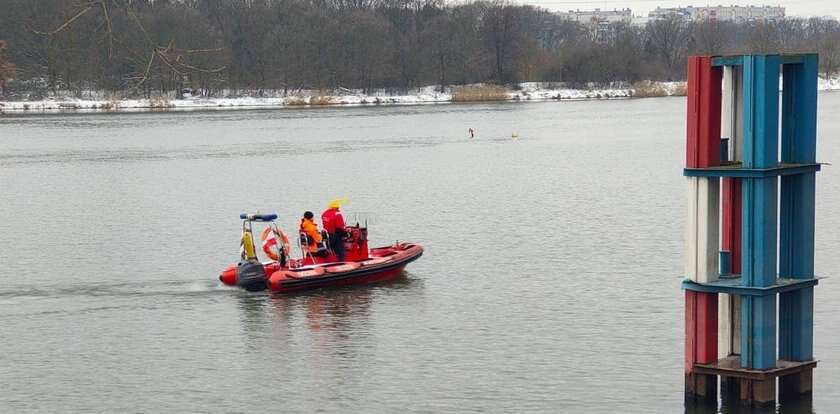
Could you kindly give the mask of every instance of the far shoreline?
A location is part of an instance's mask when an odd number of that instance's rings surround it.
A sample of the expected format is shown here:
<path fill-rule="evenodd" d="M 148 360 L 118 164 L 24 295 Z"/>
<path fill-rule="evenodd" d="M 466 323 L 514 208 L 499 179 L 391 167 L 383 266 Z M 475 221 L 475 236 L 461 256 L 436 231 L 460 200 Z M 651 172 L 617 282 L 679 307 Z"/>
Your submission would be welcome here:
<path fill-rule="evenodd" d="M 182 99 L 155 97 L 148 99 L 110 99 L 101 97 L 102 93 L 86 92 L 93 98 L 79 99 L 66 92 L 59 96 L 38 100 L 0 101 L 0 113 L 12 114 L 35 113 L 84 113 L 141 112 L 206 110 L 322 108 L 450 104 L 459 103 L 524 102 L 569 101 L 624 99 L 637 97 L 670 96 L 679 95 L 684 88 L 679 82 L 657 84 L 645 82 L 643 91 L 624 86 L 580 89 L 557 87 L 558 83 L 544 83 L 531 82 L 519 84 L 513 89 L 492 85 L 479 84 L 447 87 L 444 92 L 439 92 L 435 86 L 414 89 L 405 94 L 390 94 L 382 91 L 366 94 L 359 90 L 313 91 L 300 91 L 288 94 L 277 91 L 252 91 L 222 98 L 206 97 L 189 97 Z"/>
<path fill-rule="evenodd" d="M 433 86 L 415 89 L 404 95 L 381 93 L 365 94 L 357 90 L 340 90 L 340 94 L 308 91 L 287 94 L 276 91 L 262 91 L 263 96 L 250 96 L 258 93 L 223 98 L 201 97 L 190 97 L 182 99 L 153 98 L 149 99 L 78 99 L 65 95 L 40 100 L 0 101 L 0 114 L 79 113 L 77 114 L 165 112 L 173 111 L 283 109 L 305 108 L 309 109 L 322 108 L 429 105 L 466 103 L 578 101 L 632 99 L 660 97 L 676 97 L 685 95 L 685 82 L 655 82 L 645 81 L 630 85 L 620 84 L 616 87 L 604 87 L 583 89 L 556 87 L 561 84 L 531 82 L 518 84 L 514 89 L 493 85 L 480 84 L 448 87 L 441 93 Z M 819 92 L 840 90 L 840 76 L 827 79 L 820 78 Z M 89 96 L 103 95 L 88 91 Z"/>

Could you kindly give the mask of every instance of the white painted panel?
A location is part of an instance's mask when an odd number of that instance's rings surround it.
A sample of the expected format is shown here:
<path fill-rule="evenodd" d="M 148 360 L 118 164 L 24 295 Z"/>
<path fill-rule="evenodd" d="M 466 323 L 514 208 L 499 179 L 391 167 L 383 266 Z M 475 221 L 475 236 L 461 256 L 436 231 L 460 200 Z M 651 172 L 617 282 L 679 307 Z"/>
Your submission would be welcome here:
<path fill-rule="evenodd" d="M 734 67 L 725 67 L 724 74 L 724 94 L 722 126 L 723 136 L 730 138 L 729 147 L 729 160 L 734 161 L 741 161 L 743 157 L 743 70 L 739 65 Z"/>
<path fill-rule="evenodd" d="M 699 177 L 687 177 L 687 205 L 688 207 L 687 212 L 685 238 L 685 277 L 693 281 L 697 281 L 697 254 L 698 250 L 697 246 L 698 218 L 698 201 L 699 191 L 698 189 Z"/>
<path fill-rule="evenodd" d="M 697 262 L 696 281 L 702 283 L 712 282 L 719 279 L 719 249 L 720 243 L 719 239 L 720 213 L 720 179 L 716 177 L 698 177 L 697 226 L 697 250 L 696 257 Z"/>
<path fill-rule="evenodd" d="M 728 357 L 732 352 L 731 345 L 732 336 L 731 303 L 731 296 L 728 294 L 719 294 L 718 303 L 718 359 Z"/>
<path fill-rule="evenodd" d="M 719 305 L 718 324 L 719 328 L 718 343 L 718 354 L 719 358 L 723 358 L 733 355 L 740 354 L 740 295 L 719 294 Z"/>
<path fill-rule="evenodd" d="M 744 90 L 743 75 L 744 71 L 741 66 L 736 66 L 732 68 L 732 86 L 733 90 L 732 99 L 732 105 L 735 109 L 732 114 L 732 139 L 730 140 L 729 157 L 732 161 L 740 161 L 744 159 Z"/>
<path fill-rule="evenodd" d="M 740 339 L 741 325 L 741 297 L 737 295 L 732 295 L 731 301 L 732 341 L 732 349 L 731 354 L 740 355 L 741 351 L 741 343 Z"/>
<path fill-rule="evenodd" d="M 733 66 L 725 66 L 723 72 L 723 94 L 721 123 L 721 136 L 724 138 L 730 138 L 730 144 L 733 134 L 733 120 L 732 116 L 733 106 L 733 92 Z M 730 154 L 731 152 L 731 145 L 730 147 Z"/>
<path fill-rule="evenodd" d="M 685 272 L 688 279 L 697 282 L 704 283 L 719 280 L 719 248 L 720 187 L 718 178 L 696 177 L 688 177 L 688 211 L 686 235 L 686 265 Z"/>

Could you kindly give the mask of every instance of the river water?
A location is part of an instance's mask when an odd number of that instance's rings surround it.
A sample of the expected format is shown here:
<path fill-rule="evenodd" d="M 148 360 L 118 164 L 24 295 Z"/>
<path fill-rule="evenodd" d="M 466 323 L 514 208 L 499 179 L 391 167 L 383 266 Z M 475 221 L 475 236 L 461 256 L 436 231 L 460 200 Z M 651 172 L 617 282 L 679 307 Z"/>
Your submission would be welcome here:
<path fill-rule="evenodd" d="M 680 290 L 686 189 L 681 172 L 684 157 L 685 101 L 681 97 L 636 100 L 163 113 L 0 116 L 0 412 L 368 412 L 471 412 L 670 413 L 683 411 L 683 294 Z M 349 197 L 345 212 L 368 219 L 373 246 L 405 239 L 423 244 L 427 252 L 395 283 L 281 296 L 228 289 L 216 280 L 220 269 L 238 258 L 239 211 L 278 211 L 282 226 L 291 231 L 304 210 L 320 212 L 331 197 Z M 815 373 L 814 412 L 831 414 L 840 406 L 840 283 L 828 278 L 816 289 L 815 355 L 822 361 Z M 840 172 L 828 166 L 818 176 L 816 273 L 830 277 L 840 270 Z M 819 160 L 840 162 L 840 93 L 820 94 Z M 807 406 L 787 406 L 783 412 L 811 412 Z M 732 413 L 738 407 L 725 404 L 718 409 Z M 476 129 L 476 139 L 468 139 L 468 128 Z"/>

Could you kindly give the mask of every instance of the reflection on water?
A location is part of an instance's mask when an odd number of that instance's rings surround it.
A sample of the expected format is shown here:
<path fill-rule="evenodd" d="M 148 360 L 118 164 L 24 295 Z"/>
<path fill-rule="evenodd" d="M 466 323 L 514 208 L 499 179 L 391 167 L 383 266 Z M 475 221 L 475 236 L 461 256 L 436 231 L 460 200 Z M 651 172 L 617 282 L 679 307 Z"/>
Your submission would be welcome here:
<path fill-rule="evenodd" d="M 0 153 L 0 167 L 8 167 L 38 164 L 75 164 L 98 163 L 157 162 L 214 158 L 223 159 L 244 159 L 256 157 L 284 157 L 305 155 L 332 154 L 376 150 L 434 146 L 444 144 L 450 140 L 446 137 L 427 137 L 429 138 L 405 140 L 395 142 L 388 140 L 340 141 L 327 142 L 320 146 L 309 146 L 286 142 L 259 143 L 245 146 L 217 147 L 198 146 L 173 150 L 162 148 L 138 149 L 124 149 L 117 151 L 93 149 L 81 151 L 71 149 L 51 152 L 30 152 L 24 151 Z M 496 138 L 488 141 L 503 142 L 510 139 Z"/>
<path fill-rule="evenodd" d="M 422 281 L 411 277 L 405 271 L 399 278 L 389 282 L 334 288 L 327 288 L 288 294 L 280 294 L 265 292 L 249 292 L 238 290 L 234 292 L 239 304 L 241 326 L 251 347 L 260 346 L 267 335 L 266 326 L 272 326 L 271 341 L 279 352 L 287 350 L 290 341 L 294 335 L 306 334 L 312 341 L 310 345 L 326 352 L 336 352 L 346 359 L 348 350 L 353 348 L 346 343 L 370 335 L 369 316 L 377 301 L 392 300 L 394 296 L 410 296 L 416 301 L 422 294 Z"/>
<path fill-rule="evenodd" d="M 813 414 L 813 395 L 801 395 L 787 398 L 780 396 L 777 404 L 769 404 L 761 406 L 752 406 L 739 399 L 737 392 L 720 392 L 719 402 L 711 402 L 699 400 L 690 397 L 686 397 L 684 414 L 797 414 Z"/>
<path fill-rule="evenodd" d="M 814 414 L 813 399 L 813 395 L 809 395 L 805 396 L 799 396 L 787 402 L 783 397 L 778 409 L 779 414 Z"/>
<path fill-rule="evenodd" d="M 337 292 L 328 296 L 321 294 L 310 296 L 303 300 L 309 329 L 313 331 L 320 331 L 324 330 L 334 334 L 336 338 L 343 338 L 347 336 L 353 323 L 364 324 L 370 307 L 370 291 L 366 289 L 360 289 L 347 292 Z"/>
<path fill-rule="evenodd" d="M 422 283 L 406 276 L 405 272 L 398 278 L 389 282 L 373 284 L 321 289 L 289 294 L 270 293 L 267 298 L 260 295 L 255 298 L 262 302 L 269 302 L 271 309 L 271 313 L 275 321 L 289 322 L 296 312 L 303 313 L 307 328 L 313 332 L 325 332 L 339 339 L 355 329 L 354 325 L 364 325 L 373 301 L 378 297 L 387 295 L 396 290 L 412 289 L 413 296 L 419 293 Z"/>
<path fill-rule="evenodd" d="M 269 315 L 266 315 L 266 301 L 269 295 L 265 292 L 249 292 L 242 290 L 237 290 L 235 294 L 238 302 L 238 306 L 241 316 L 241 325 L 243 332 L 250 341 L 245 341 L 249 344 L 253 344 L 253 339 L 264 337 L 264 328 Z"/>

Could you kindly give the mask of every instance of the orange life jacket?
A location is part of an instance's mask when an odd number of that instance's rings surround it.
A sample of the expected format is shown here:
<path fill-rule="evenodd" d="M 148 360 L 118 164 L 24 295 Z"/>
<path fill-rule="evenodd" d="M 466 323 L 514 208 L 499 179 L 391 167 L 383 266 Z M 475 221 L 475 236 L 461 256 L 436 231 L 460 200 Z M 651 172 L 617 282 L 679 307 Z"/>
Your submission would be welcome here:
<path fill-rule="evenodd" d="M 309 244 L 307 246 L 310 252 L 314 252 L 318 250 L 318 243 L 322 242 L 322 237 L 319 231 L 316 223 L 312 220 L 306 219 L 305 218 L 301 220 L 300 228 L 300 232 L 305 233 L 308 237 Z"/>

